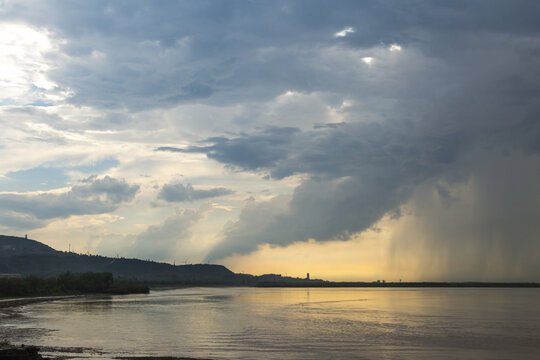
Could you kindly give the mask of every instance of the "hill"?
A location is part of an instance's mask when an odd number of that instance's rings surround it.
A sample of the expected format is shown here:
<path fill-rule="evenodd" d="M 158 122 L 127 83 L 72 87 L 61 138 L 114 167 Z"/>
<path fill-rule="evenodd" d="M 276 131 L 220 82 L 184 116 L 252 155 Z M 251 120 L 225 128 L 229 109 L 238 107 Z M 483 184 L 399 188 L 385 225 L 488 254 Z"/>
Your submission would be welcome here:
<path fill-rule="evenodd" d="M 35 275 L 39 277 L 55 277 L 68 271 L 74 273 L 81 273 L 92 272 L 97 273 L 110 272 L 116 278 L 141 281 L 154 284 L 195 285 L 255 285 L 260 282 L 285 283 L 312 283 L 321 282 L 321 280 L 309 280 L 282 276 L 277 274 L 269 274 L 258 276 L 247 274 L 236 274 L 224 266 L 212 264 L 176 265 L 130 258 L 114 258 L 96 255 L 88 255 L 59 251 L 37 241 L 20 237 L 0 235 L 0 275 L 5 274 L 21 276 Z"/>
<path fill-rule="evenodd" d="M 237 275 L 222 265 L 199 264 L 191 265 L 180 265 L 176 266 L 164 263 L 123 258 L 112 258 L 103 256 L 87 255 L 58 251 L 37 241 L 20 237 L 0 235 L 0 273 L 22 275 L 20 276 L 33 275 L 44 277 L 53 277 L 68 271 L 76 273 L 93 272 L 110 272 L 117 278 L 135 279 L 140 281 L 188 284 L 239 284 L 245 282 L 243 277 Z"/>
<path fill-rule="evenodd" d="M 53 254 L 58 253 L 58 251 L 44 244 L 37 241 L 25 238 L 10 236 L 0 235 L 0 255 L 6 255 L 29 254 Z"/>

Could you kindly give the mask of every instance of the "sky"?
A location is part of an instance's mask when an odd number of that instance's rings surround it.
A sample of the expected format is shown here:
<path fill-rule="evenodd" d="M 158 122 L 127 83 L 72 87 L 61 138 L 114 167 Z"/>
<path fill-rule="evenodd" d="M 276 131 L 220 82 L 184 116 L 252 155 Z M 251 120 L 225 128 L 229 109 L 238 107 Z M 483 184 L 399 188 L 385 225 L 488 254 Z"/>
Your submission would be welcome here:
<path fill-rule="evenodd" d="M 442 281 L 540 281 L 540 3 L 534 0 L 380 1 L 0 1 L 0 234 L 27 236 L 64 251 L 155 260 L 177 264 L 220 263 L 234 271 L 255 274 L 268 273 L 333 280 Z"/>

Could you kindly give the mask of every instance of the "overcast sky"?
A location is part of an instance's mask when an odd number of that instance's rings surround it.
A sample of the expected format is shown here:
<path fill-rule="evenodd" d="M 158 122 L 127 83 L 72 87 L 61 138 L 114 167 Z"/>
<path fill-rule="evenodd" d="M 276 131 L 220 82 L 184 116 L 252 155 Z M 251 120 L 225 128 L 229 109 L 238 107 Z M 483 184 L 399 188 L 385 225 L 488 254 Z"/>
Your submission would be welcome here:
<path fill-rule="evenodd" d="M 274 273 L 339 280 L 449 280 L 540 281 L 540 1 L 438 1 L 8 1 L 0 2 L 0 233 L 30 237 L 60 249 L 179 263 L 218 262 L 237 272 Z"/>

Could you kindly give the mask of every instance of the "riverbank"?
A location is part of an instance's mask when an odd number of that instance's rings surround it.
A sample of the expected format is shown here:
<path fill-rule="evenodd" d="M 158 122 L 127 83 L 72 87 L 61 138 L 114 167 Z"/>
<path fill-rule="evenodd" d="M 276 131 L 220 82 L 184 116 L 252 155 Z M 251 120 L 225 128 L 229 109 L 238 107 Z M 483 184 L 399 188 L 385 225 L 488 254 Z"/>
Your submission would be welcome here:
<path fill-rule="evenodd" d="M 70 295 L 66 296 L 54 296 L 32 297 L 14 298 L 0 299 L 0 309 L 12 307 L 24 306 L 30 304 L 50 301 L 70 299 L 77 298 L 88 297 L 88 295 Z"/>
<path fill-rule="evenodd" d="M 64 355 L 67 353 L 76 354 L 83 354 L 84 352 L 79 349 L 45 348 L 41 349 L 35 346 L 28 346 L 22 345 L 18 346 L 12 345 L 0 345 L 0 360 L 64 360 L 79 357 L 77 356 Z M 123 356 L 119 357 L 113 357 L 113 359 L 124 360 L 212 360 L 212 359 L 205 358 L 177 357 L 173 356 Z M 51 351 L 52 350 L 58 353 L 63 353 L 63 355 L 52 357 L 44 357 L 40 352 L 46 353 Z"/>
<path fill-rule="evenodd" d="M 28 346 L 20 345 L 22 346 L 4 345 L 0 345 L 0 360 L 40 360 L 44 358 L 39 354 L 39 348 L 32 346 Z"/>

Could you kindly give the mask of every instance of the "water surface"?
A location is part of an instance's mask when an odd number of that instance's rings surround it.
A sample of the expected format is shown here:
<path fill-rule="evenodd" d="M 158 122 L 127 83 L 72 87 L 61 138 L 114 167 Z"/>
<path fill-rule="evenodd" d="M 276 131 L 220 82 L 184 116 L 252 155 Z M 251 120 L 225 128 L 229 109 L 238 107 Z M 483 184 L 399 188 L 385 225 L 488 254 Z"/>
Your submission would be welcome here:
<path fill-rule="evenodd" d="M 134 295 L 87 299 L 82 298 L 27 305 L 16 314 L 4 313 L 0 323 L 4 332 L 9 332 L 12 343 L 30 343 L 48 347 L 74 348 L 75 354 L 61 353 L 79 358 L 107 359 L 116 356 L 180 356 L 219 359 L 429 359 L 437 358 L 488 359 L 536 359 L 540 353 L 540 289 L 444 288 L 393 289 L 375 288 L 366 289 L 358 288 L 189 288 L 153 291 L 147 295 Z M 58 350 L 48 349 L 50 355 L 59 355 Z"/>

